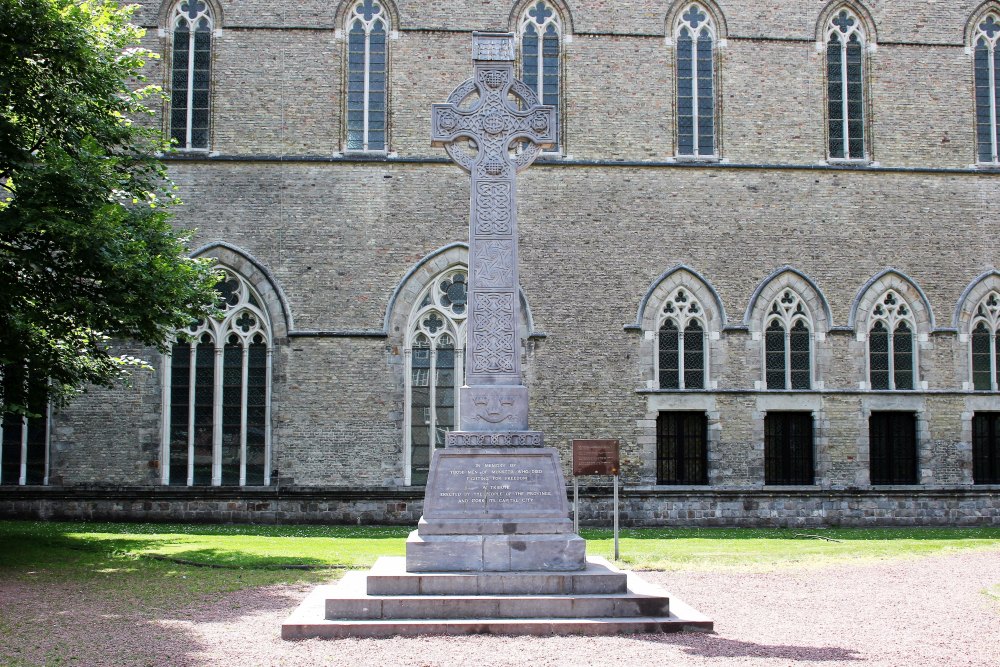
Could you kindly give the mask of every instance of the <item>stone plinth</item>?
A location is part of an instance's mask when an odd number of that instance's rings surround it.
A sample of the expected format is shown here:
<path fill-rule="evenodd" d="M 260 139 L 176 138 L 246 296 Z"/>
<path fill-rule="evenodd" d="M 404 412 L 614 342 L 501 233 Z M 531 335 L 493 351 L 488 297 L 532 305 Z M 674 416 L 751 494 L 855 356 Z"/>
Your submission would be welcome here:
<path fill-rule="evenodd" d="M 558 453 L 554 448 L 533 447 L 451 448 L 434 451 L 427 483 L 423 517 L 406 543 L 406 569 L 411 572 L 575 571 L 586 568 L 585 542 L 573 532 Z"/>

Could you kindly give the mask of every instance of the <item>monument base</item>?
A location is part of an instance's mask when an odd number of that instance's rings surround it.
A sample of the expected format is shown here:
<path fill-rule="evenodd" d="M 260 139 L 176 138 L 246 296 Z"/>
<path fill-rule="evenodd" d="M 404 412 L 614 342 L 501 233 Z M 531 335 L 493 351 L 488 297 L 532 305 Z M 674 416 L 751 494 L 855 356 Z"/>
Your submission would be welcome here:
<path fill-rule="evenodd" d="M 558 452 L 552 447 L 448 447 L 434 452 L 427 481 L 423 517 L 406 542 L 406 569 L 410 572 L 499 572 L 522 571 L 576 571 L 586 568 L 585 541 L 573 532 Z"/>

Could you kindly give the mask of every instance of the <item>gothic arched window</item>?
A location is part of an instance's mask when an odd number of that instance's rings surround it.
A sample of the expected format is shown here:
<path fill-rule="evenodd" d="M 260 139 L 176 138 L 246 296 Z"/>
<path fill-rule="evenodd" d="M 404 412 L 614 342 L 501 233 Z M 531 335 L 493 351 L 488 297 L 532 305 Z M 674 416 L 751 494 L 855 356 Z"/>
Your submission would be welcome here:
<path fill-rule="evenodd" d="M 438 275 L 421 293 L 409 318 L 406 351 L 408 362 L 406 378 L 406 443 L 407 461 L 405 475 L 407 484 L 421 485 L 426 483 L 431 453 L 435 448 L 444 446 L 446 433 L 456 427 L 459 418 L 458 389 L 464 382 L 464 350 L 467 313 L 467 269 L 463 266 L 455 266 Z"/>
<path fill-rule="evenodd" d="M 693 3 L 679 15 L 675 29 L 677 55 L 676 59 L 677 103 L 677 150 L 679 155 L 698 156 L 716 156 L 715 114 L 716 110 L 714 66 L 715 28 L 708 12 L 699 4 Z"/>
<path fill-rule="evenodd" d="M 173 10 L 171 22 L 173 48 L 172 53 L 170 135 L 180 150 L 207 150 L 209 143 L 209 122 L 213 18 L 207 3 L 202 0 L 181 0 Z"/>
<path fill-rule="evenodd" d="M 519 27 L 521 54 L 521 79 L 537 94 L 539 104 L 554 105 L 558 119 L 560 115 L 560 43 L 562 30 L 559 13 L 553 5 L 542 0 L 530 4 L 522 14 Z M 548 150 L 560 151 L 557 145 Z"/>
<path fill-rule="evenodd" d="M 1000 129 L 997 116 L 1000 103 L 1000 94 L 998 94 L 997 77 L 1000 70 L 1000 54 L 997 50 L 997 41 L 1000 36 L 1000 18 L 997 14 L 989 13 L 978 22 L 973 38 L 978 159 L 980 163 L 998 163 L 998 133 Z"/>
<path fill-rule="evenodd" d="M 765 381 L 767 389 L 811 389 L 811 324 L 808 312 L 801 297 L 792 290 L 786 289 L 772 303 L 767 312 L 764 324 L 765 352 Z"/>
<path fill-rule="evenodd" d="M 173 485 L 268 485 L 270 475 L 270 385 L 272 353 L 270 327 L 259 296 L 245 279 L 225 269 L 224 278 L 217 287 L 221 317 L 198 321 L 178 335 L 165 362 L 165 440 L 162 473 L 163 483 Z"/>
<path fill-rule="evenodd" d="M 975 390 L 997 391 L 1000 387 L 1000 335 L 1000 293 L 992 291 L 979 303 L 972 321 L 971 337 L 971 361 L 973 386 Z"/>
<path fill-rule="evenodd" d="M 831 19 L 826 30 L 827 62 L 829 157 L 833 159 L 843 159 L 860 160 L 866 158 L 865 133 L 864 53 L 866 42 L 864 28 L 860 18 L 848 8 L 842 8 Z"/>
<path fill-rule="evenodd" d="M 876 303 L 871 312 L 868 335 L 870 388 L 877 390 L 911 389 L 915 388 L 914 337 L 916 328 L 911 309 L 898 293 L 890 289 Z"/>
<path fill-rule="evenodd" d="M 665 389 L 701 389 L 705 387 L 706 365 L 706 328 L 704 311 L 701 305 L 688 289 L 680 287 L 668 298 L 661 312 L 661 320 L 658 332 L 658 369 L 659 387 Z"/>
<path fill-rule="evenodd" d="M 346 25 L 347 43 L 346 129 L 346 149 L 352 151 L 385 151 L 387 128 L 387 88 L 388 36 L 390 29 L 390 19 L 387 9 L 377 0 L 359 0 L 348 14 Z"/>

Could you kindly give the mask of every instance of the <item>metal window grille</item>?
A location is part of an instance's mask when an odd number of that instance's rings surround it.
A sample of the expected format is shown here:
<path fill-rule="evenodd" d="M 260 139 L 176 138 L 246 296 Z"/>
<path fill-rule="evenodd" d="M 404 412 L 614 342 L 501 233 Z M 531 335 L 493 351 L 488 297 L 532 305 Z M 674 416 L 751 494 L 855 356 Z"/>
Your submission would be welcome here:
<path fill-rule="evenodd" d="M 346 149 L 356 151 L 384 151 L 386 147 L 387 109 L 388 26 L 386 11 L 377 0 L 362 0 L 357 2 L 348 19 L 347 60 Z"/>
<path fill-rule="evenodd" d="M 704 355 L 705 339 L 705 333 L 700 323 L 692 320 L 685 328 L 683 340 L 684 375 L 684 388 L 689 389 L 697 389 L 704 388 L 704 371 L 705 359 Z"/>
<path fill-rule="evenodd" d="M 887 329 L 882 322 L 876 322 L 872 327 L 869 336 L 869 371 L 871 388 L 876 390 L 889 389 L 889 338 Z"/>
<path fill-rule="evenodd" d="M 660 329 L 659 336 L 659 378 L 660 388 L 667 389 L 676 389 L 680 387 L 680 343 L 679 332 L 673 320 L 667 320 Z"/>
<path fill-rule="evenodd" d="M 699 485 L 708 483 L 707 444 L 707 418 L 704 412 L 660 412 L 657 422 L 657 476 L 658 484 L 671 485 Z"/>
<path fill-rule="evenodd" d="M 973 417 L 972 425 L 973 439 L 973 480 L 975 484 L 1000 484 L 1000 412 L 976 412 Z"/>
<path fill-rule="evenodd" d="M 911 329 L 904 321 L 897 325 L 892 341 L 893 353 L 894 389 L 914 389 L 913 357 L 913 338 Z"/>
<path fill-rule="evenodd" d="M 785 329 L 779 320 L 772 320 L 765 332 L 765 351 L 766 383 L 767 389 L 787 389 L 786 378 L 786 362 Z"/>
<path fill-rule="evenodd" d="M 977 154 L 980 163 L 999 163 L 998 148 L 1000 136 L 1000 124 L 998 124 L 998 107 L 1000 107 L 1000 90 L 997 85 L 997 74 L 1000 69 L 1000 52 L 996 48 L 1000 33 L 1000 20 L 995 14 L 988 14 L 979 21 L 974 42 L 974 64 Z"/>
<path fill-rule="evenodd" d="M 918 484 L 916 428 L 916 414 L 907 412 L 873 412 L 869 418 L 870 452 L 870 476 L 872 485 L 905 484 Z"/>
<path fill-rule="evenodd" d="M 30 396 L 25 401 L 23 389 L 24 372 L 4 365 L 1 375 L 4 385 L 3 395 L 4 401 L 25 405 L 29 411 L 37 415 L 32 417 L 10 414 L 5 414 L 0 425 L 0 485 L 8 486 L 19 485 L 42 485 L 47 483 L 47 469 L 49 426 L 49 407 L 44 396 Z"/>
<path fill-rule="evenodd" d="M 813 419 L 811 413 L 789 412 L 768 412 L 765 417 L 765 484 L 774 485 L 810 485 L 814 483 L 813 442 Z"/>
<path fill-rule="evenodd" d="M 993 390 L 991 366 L 991 333 L 984 322 L 979 322 L 971 335 L 971 349 L 973 384 L 975 390 Z"/>
<path fill-rule="evenodd" d="M 861 159 L 865 158 L 863 60 L 864 40 L 859 19 L 846 10 L 842 10 L 832 19 L 827 36 L 827 68 L 829 139 L 829 153 L 831 158 L 842 159 Z"/>
<path fill-rule="evenodd" d="M 810 358 L 810 331 L 802 320 L 798 320 L 792 327 L 789 333 L 789 371 L 792 389 L 810 389 L 811 385 Z"/>
<path fill-rule="evenodd" d="M 173 47 L 172 54 L 170 131 L 171 137 L 181 149 L 208 149 L 211 69 L 212 21 L 206 3 L 187 0 L 178 3 L 174 13 Z"/>

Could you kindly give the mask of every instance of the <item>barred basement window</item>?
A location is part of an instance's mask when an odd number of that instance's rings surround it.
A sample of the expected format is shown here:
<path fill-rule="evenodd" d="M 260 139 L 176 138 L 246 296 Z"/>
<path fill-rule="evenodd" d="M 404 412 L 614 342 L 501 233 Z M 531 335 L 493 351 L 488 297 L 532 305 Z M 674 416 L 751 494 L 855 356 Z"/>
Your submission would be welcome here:
<path fill-rule="evenodd" d="M 1000 387 L 1000 338 L 997 334 L 1000 329 L 1000 294 L 994 291 L 988 294 L 979 304 L 972 322 L 971 343 L 971 361 L 973 386 L 975 390 L 997 391 Z"/>
<path fill-rule="evenodd" d="M 1000 128 L 997 117 L 1000 104 L 1000 93 L 997 86 L 997 75 L 1000 68 L 1000 54 L 997 50 L 997 41 L 1000 36 L 1000 19 L 995 13 L 989 13 L 980 20 L 973 38 L 974 48 L 974 66 L 978 159 L 979 163 L 998 164 L 998 139 Z"/>
<path fill-rule="evenodd" d="M 715 93 L 714 70 L 715 29 L 707 11 L 695 2 L 681 13 L 675 27 L 677 55 L 676 59 L 678 155 L 711 157 L 716 155 L 715 126 Z"/>
<path fill-rule="evenodd" d="M 915 324 L 908 306 L 896 292 L 890 290 L 876 304 L 871 313 L 868 341 L 869 351 L 869 376 L 871 389 L 878 390 L 913 389 L 915 387 L 914 338 Z"/>
<path fill-rule="evenodd" d="M 916 428 L 916 417 L 915 413 L 899 412 L 872 412 L 869 419 L 870 453 L 870 476 L 872 485 L 903 484 L 918 484 Z"/>
<path fill-rule="evenodd" d="M 355 4 L 347 19 L 347 94 L 346 115 L 347 132 L 346 149 L 353 151 L 386 151 L 387 109 L 387 38 L 390 28 L 388 12 L 378 0 L 361 0 Z"/>
<path fill-rule="evenodd" d="M 658 334 L 658 369 L 659 387 L 665 389 L 701 389 L 705 387 L 706 365 L 706 330 L 703 307 L 686 288 L 678 288 L 667 300 L 661 312 L 661 323 Z"/>
<path fill-rule="evenodd" d="M 829 158 L 862 160 L 866 157 L 864 131 L 865 114 L 864 110 L 865 100 L 863 79 L 864 73 L 863 60 L 865 36 L 861 20 L 851 11 L 845 8 L 838 12 L 831 20 L 827 30 L 827 67 L 829 142 Z"/>
<path fill-rule="evenodd" d="M 791 290 L 784 290 L 780 296 L 772 303 L 765 320 L 765 381 L 768 389 L 811 389 L 811 326 L 808 312 L 800 296 Z"/>
<path fill-rule="evenodd" d="M 210 87 L 211 79 L 211 47 L 213 20 L 207 4 L 201 0 L 183 0 L 174 9 L 172 22 L 173 32 L 171 91 L 170 135 L 180 150 L 204 150 L 208 148 L 209 138 Z"/>
<path fill-rule="evenodd" d="M 768 412 L 765 416 L 765 485 L 810 485 L 814 483 L 813 444 L 813 418 L 810 413 L 792 412 Z"/>
<path fill-rule="evenodd" d="M 458 390 L 464 382 L 464 360 L 465 324 L 467 317 L 467 271 L 465 267 L 455 267 L 442 273 L 423 291 L 409 320 L 407 350 L 408 366 L 406 390 L 407 450 L 406 484 L 425 485 L 432 451 L 444 446 L 446 433 L 454 429 L 459 419 Z"/>
<path fill-rule="evenodd" d="M 23 372 L 12 371 L 8 365 L 0 376 L 4 385 L 3 398 L 6 403 L 24 405 L 30 413 L 37 415 L 30 417 L 12 414 L 4 414 L 0 427 L 0 485 L 42 485 L 48 483 L 49 406 L 44 396 L 23 401 Z"/>
<path fill-rule="evenodd" d="M 976 412 L 973 417 L 972 425 L 973 439 L 973 480 L 975 484 L 1000 484 L 1000 412 Z"/>
<path fill-rule="evenodd" d="M 536 94 L 540 104 L 554 105 L 558 119 L 561 115 L 560 110 L 560 57 L 561 23 L 558 11 L 549 3 L 541 0 L 528 6 L 521 18 L 519 27 L 521 52 L 521 78 Z M 556 152 L 562 149 L 557 145 L 548 150 Z"/>
<path fill-rule="evenodd" d="M 269 324 L 259 296 L 242 277 L 226 270 L 224 280 L 219 285 L 221 319 L 202 320 L 180 333 L 166 360 L 165 385 L 168 389 L 165 397 L 164 454 L 162 461 L 162 483 L 172 485 L 268 485 L 270 476 L 270 385 L 272 351 Z"/>
<path fill-rule="evenodd" d="M 664 485 L 701 485 L 708 484 L 707 442 L 707 416 L 701 412 L 660 412 L 657 422 L 657 483 Z"/>

